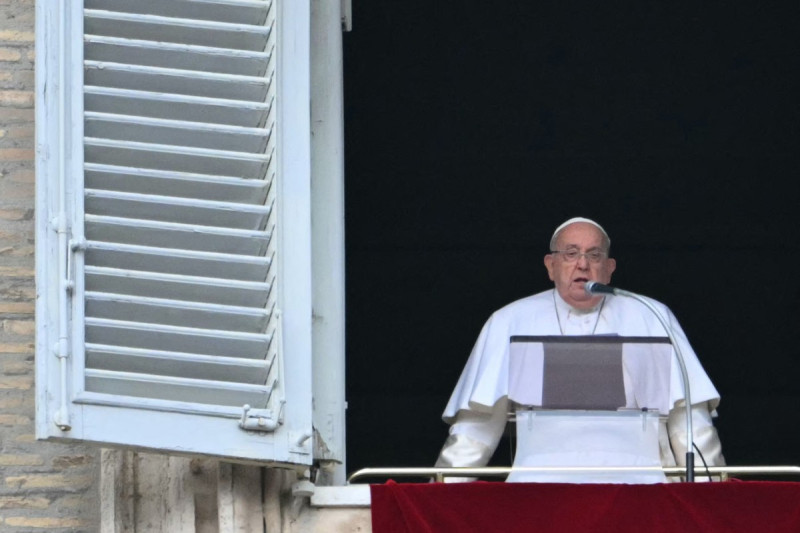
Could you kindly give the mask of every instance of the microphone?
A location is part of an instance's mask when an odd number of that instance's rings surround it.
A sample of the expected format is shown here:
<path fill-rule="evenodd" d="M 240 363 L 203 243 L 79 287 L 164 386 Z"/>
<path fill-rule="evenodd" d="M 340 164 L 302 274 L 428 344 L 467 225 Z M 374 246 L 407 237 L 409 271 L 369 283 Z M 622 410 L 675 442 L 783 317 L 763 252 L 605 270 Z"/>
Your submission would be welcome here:
<path fill-rule="evenodd" d="M 621 289 L 616 288 L 594 281 L 586 281 L 584 287 L 585 291 L 590 295 L 603 294 L 610 294 L 620 296 L 629 297 L 641 303 L 651 311 L 661 324 L 668 336 L 673 347 L 680 371 L 684 392 L 684 399 L 686 406 L 686 425 L 687 441 L 686 464 L 686 477 L 688 482 L 694 482 L 694 441 L 692 417 L 692 406 L 688 372 L 678 342 L 670 325 L 653 303 L 641 295 Z"/>
<path fill-rule="evenodd" d="M 590 294 L 618 294 L 618 289 L 595 281 L 587 281 L 584 286 L 586 292 Z"/>

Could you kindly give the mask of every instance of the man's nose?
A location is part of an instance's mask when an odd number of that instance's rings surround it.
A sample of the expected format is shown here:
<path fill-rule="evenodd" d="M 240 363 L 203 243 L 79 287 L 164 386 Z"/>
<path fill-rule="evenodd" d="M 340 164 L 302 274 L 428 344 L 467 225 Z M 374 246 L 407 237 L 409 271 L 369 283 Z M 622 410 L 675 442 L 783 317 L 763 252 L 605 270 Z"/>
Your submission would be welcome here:
<path fill-rule="evenodd" d="M 587 270 L 589 267 L 589 261 L 586 255 L 582 254 L 578 256 L 577 263 L 578 268 L 582 269 L 583 270 Z"/>

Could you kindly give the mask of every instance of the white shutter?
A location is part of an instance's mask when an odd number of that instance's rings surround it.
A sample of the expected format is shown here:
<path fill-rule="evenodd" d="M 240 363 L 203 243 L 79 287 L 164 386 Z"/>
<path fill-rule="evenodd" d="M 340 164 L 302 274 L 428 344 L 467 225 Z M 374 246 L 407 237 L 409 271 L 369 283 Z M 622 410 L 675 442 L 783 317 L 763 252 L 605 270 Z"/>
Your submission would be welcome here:
<path fill-rule="evenodd" d="M 74 439 L 261 461 L 307 464 L 311 463 L 311 304 L 308 2 L 292 0 L 86 0 L 39 4 L 37 15 L 39 95 L 40 151 L 37 210 L 39 307 L 37 435 L 42 438 Z"/>

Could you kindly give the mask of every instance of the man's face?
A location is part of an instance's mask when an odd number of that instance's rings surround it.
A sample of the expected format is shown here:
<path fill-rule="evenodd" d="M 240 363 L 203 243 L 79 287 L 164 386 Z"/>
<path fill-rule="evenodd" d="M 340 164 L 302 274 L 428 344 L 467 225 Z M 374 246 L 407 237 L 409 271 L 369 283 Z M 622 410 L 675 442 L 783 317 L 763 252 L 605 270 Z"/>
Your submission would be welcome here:
<path fill-rule="evenodd" d="M 586 255 L 581 255 L 575 260 L 570 262 L 563 253 L 552 253 L 545 256 L 544 261 L 549 277 L 553 281 L 560 296 L 571 306 L 578 309 L 590 309 L 597 305 L 602 298 L 602 295 L 591 295 L 585 292 L 584 286 L 587 281 L 595 281 L 605 284 L 609 283 L 616 266 L 615 260 L 607 257 L 603 236 L 600 230 L 592 224 L 581 222 L 576 222 L 563 229 L 558 237 L 555 250 L 562 251 L 574 250 L 582 254 L 590 254 L 599 250 L 603 254 L 599 261 L 593 261 Z"/>

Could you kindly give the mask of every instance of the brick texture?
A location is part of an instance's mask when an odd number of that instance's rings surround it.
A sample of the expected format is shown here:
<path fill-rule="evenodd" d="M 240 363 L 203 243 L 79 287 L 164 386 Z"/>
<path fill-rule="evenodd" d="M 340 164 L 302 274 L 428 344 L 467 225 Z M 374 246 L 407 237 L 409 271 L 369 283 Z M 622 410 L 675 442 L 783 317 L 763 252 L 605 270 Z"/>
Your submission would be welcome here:
<path fill-rule="evenodd" d="M 0 0 L 0 532 L 93 532 L 99 530 L 99 450 L 90 446 L 46 442 L 35 439 L 35 402 L 34 369 L 35 358 L 49 354 L 35 354 L 34 216 L 35 152 L 34 104 L 35 100 L 34 69 L 34 24 L 35 0 Z"/>

